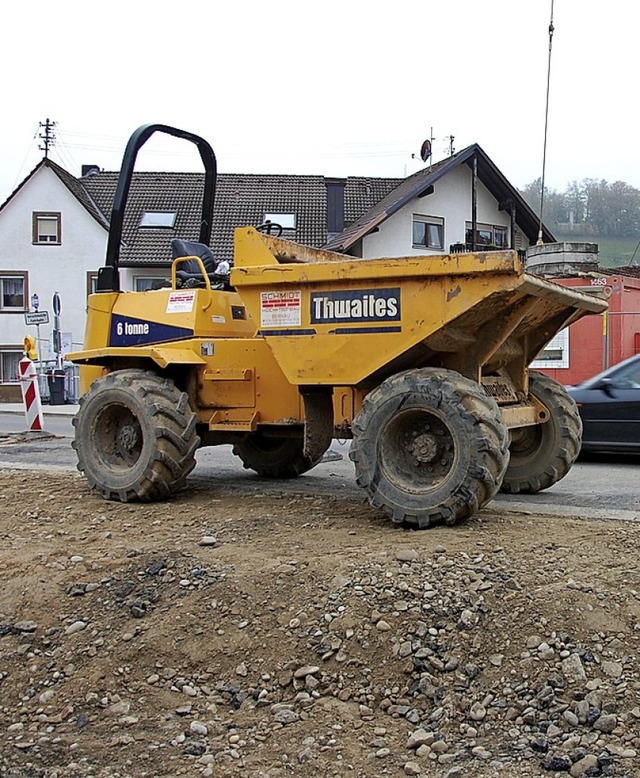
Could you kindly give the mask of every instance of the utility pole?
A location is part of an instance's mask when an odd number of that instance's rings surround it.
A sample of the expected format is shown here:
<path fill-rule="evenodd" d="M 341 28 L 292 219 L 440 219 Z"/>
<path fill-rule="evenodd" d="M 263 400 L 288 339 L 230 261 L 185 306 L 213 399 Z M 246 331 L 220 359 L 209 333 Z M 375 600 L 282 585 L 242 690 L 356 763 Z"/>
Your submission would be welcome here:
<path fill-rule="evenodd" d="M 52 121 L 48 118 L 44 122 L 46 123 L 39 122 L 39 128 L 44 129 L 44 133 L 40 133 L 38 136 L 44 143 L 44 145 L 39 145 L 40 150 L 44 151 L 45 159 L 48 159 L 50 148 L 55 145 L 55 130 L 56 122 Z"/>

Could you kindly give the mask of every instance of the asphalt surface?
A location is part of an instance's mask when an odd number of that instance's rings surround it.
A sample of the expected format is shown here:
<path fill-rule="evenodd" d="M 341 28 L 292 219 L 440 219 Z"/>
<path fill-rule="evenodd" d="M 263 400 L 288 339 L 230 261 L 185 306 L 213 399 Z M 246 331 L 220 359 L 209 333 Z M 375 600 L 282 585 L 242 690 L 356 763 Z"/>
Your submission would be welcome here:
<path fill-rule="evenodd" d="M 578 461 L 566 477 L 549 489 L 537 495 L 498 495 L 490 506 L 494 508 L 549 515 L 640 521 L 640 491 L 637 486 L 640 457 L 589 457 Z M 78 406 L 44 406 L 44 432 L 25 432 L 26 419 L 22 405 L 0 405 L 0 468 L 76 471 L 76 456 L 70 444 L 74 434 L 72 420 Z M 323 462 L 302 477 L 286 481 L 269 481 L 270 487 L 284 493 L 307 492 L 339 493 L 354 500 L 365 497 L 356 484 L 353 465 L 348 457 L 349 443 L 335 440 Z M 203 483 L 224 483 L 250 493 L 264 491 L 266 482 L 245 469 L 232 453 L 230 445 L 201 449 L 197 454 L 197 464 L 190 478 Z"/>

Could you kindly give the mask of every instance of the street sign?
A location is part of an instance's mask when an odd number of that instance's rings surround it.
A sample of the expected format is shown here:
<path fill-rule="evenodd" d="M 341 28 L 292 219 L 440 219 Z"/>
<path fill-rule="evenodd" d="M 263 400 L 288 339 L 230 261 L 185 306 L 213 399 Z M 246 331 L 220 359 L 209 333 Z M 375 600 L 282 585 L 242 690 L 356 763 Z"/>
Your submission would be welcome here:
<path fill-rule="evenodd" d="M 56 316 L 60 314 L 61 307 L 59 294 L 56 291 L 53 296 L 53 302 L 52 300 L 54 313 Z"/>
<path fill-rule="evenodd" d="M 24 314 L 25 320 L 25 325 L 34 325 L 49 324 L 49 316 L 48 311 L 37 311 L 35 312 L 27 312 Z"/>

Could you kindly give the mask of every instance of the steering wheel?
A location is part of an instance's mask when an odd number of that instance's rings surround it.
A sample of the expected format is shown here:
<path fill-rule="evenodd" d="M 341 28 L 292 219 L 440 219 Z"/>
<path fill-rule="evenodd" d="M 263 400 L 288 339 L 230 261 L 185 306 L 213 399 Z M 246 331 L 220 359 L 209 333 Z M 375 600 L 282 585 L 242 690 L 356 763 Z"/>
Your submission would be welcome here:
<path fill-rule="evenodd" d="M 256 227 L 256 230 L 270 235 L 274 234 L 276 238 L 277 237 L 281 237 L 283 231 L 283 227 L 279 224 L 268 221 Z"/>

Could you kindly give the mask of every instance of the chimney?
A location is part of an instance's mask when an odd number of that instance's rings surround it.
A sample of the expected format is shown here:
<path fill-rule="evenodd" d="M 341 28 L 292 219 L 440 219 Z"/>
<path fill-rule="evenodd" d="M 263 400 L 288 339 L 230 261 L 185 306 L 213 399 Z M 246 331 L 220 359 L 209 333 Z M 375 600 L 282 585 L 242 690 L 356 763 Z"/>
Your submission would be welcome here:
<path fill-rule="evenodd" d="M 327 231 L 329 235 L 337 234 L 343 230 L 345 226 L 345 207 L 344 198 L 346 183 L 346 179 L 327 178 L 325 181 L 327 192 Z"/>

